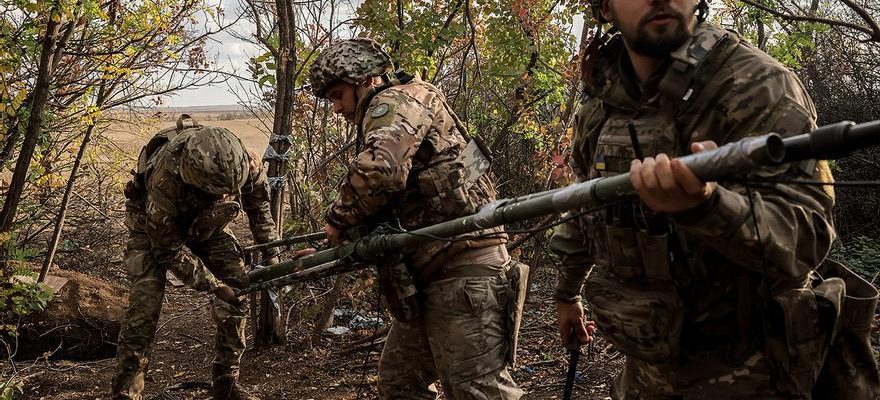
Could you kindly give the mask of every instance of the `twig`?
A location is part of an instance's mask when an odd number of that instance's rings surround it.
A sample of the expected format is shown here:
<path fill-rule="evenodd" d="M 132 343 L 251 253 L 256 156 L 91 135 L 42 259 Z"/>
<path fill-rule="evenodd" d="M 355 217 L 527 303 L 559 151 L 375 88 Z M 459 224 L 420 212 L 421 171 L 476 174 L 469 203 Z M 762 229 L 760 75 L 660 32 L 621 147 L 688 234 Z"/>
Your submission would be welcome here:
<path fill-rule="evenodd" d="M 181 317 L 188 315 L 195 311 L 208 305 L 211 302 L 207 301 L 189 310 L 171 317 L 160 325 L 156 330 L 157 334 L 160 331 L 170 322 Z"/>

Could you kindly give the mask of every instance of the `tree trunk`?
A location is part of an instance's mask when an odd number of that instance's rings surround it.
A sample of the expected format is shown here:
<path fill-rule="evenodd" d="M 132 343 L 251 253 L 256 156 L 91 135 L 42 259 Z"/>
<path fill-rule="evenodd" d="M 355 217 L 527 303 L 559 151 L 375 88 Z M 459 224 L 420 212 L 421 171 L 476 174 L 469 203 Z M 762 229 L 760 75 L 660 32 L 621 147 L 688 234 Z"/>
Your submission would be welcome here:
<path fill-rule="evenodd" d="M 56 1 L 47 18 L 46 33 L 42 40 L 42 46 L 37 77 L 33 91 L 32 101 L 29 107 L 29 116 L 20 153 L 17 160 L 10 186 L 0 216 L 0 234 L 12 231 L 16 215 L 17 208 L 25 185 L 30 163 L 34 153 L 43 120 L 43 111 L 47 102 L 49 91 L 50 78 L 52 74 L 52 68 L 60 22 L 56 22 L 52 16 L 60 11 Z M 5 251 L 1 257 L 6 268 L 5 257 Z"/>
<path fill-rule="evenodd" d="M 96 125 L 96 121 L 92 120 L 85 132 L 82 142 L 80 146 L 66 186 L 56 219 L 54 229 L 45 259 L 39 275 L 38 282 L 44 281 L 53 262 L 61 236 L 70 199 L 82 160 L 90 142 Z M 95 104 L 100 109 L 104 102 L 105 98 L 106 84 L 102 79 L 99 89 Z"/>
<path fill-rule="evenodd" d="M 7 116 L 4 122 L 6 126 L 7 137 L 5 139 L 2 150 L 0 150 L 0 171 L 6 168 L 8 162 L 11 158 L 20 136 L 19 126 L 20 122 L 18 116 Z M 26 99 L 25 104 L 30 104 L 30 99 Z"/>
<path fill-rule="evenodd" d="M 334 320 L 334 311 L 340 297 L 345 280 L 346 274 L 338 274 L 336 277 L 333 288 L 324 300 L 321 307 L 321 311 L 315 323 L 315 334 L 320 334 L 332 325 Z"/>
<path fill-rule="evenodd" d="M 294 96 L 296 55 L 295 50 L 295 18 L 292 2 L 284 0 L 276 0 L 277 21 L 279 30 L 279 55 L 276 61 L 276 100 L 274 113 L 273 132 L 269 142 L 276 155 L 269 160 L 268 174 L 271 185 L 271 208 L 277 231 L 281 233 L 283 223 L 284 186 L 287 172 L 287 153 L 291 146 L 291 138 Z M 255 346 L 266 347 L 284 343 L 285 335 L 281 317 L 282 303 L 279 295 L 277 309 L 269 300 L 267 292 L 263 291 L 261 295 L 260 313 L 256 327 Z"/>

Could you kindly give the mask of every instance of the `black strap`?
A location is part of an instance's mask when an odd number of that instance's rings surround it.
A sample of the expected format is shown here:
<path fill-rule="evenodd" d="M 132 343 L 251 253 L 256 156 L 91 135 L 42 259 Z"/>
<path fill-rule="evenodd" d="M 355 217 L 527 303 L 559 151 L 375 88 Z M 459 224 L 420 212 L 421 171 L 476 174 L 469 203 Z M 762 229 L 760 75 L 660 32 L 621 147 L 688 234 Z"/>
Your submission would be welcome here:
<path fill-rule="evenodd" d="M 644 160 L 644 155 L 641 148 L 639 141 L 637 132 L 635 127 L 633 123 L 629 122 L 627 126 L 628 128 L 632 146 L 636 157 L 640 161 Z"/>
<path fill-rule="evenodd" d="M 565 385 L 564 387 L 563 400 L 571 400 L 576 376 L 577 372 L 577 366 L 579 359 L 580 355 L 580 351 L 578 347 L 570 349 L 569 358 L 569 363 L 567 371 Z"/>

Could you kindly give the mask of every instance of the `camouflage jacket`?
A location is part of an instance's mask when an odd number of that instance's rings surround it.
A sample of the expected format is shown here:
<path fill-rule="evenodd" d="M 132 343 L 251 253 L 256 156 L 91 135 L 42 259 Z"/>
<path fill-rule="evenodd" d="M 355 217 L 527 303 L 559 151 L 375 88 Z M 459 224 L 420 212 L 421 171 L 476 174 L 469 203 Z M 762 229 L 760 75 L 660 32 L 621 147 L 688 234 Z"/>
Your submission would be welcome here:
<path fill-rule="evenodd" d="M 183 183 L 178 172 L 180 151 L 188 133 L 182 132 L 160 147 L 149 158 L 143 177 L 143 190 L 125 194 L 129 197 L 128 212 L 141 222 L 129 229 L 142 230 L 148 236 L 154 261 L 173 271 L 196 271 L 197 276 L 178 276 L 195 289 L 212 291 L 222 284 L 202 265 L 202 261 L 188 249 L 187 244 L 195 240 L 194 223 L 198 217 L 206 211 L 231 202 L 237 202 L 247 215 L 250 228 L 257 244 L 275 240 L 277 236 L 269 205 L 269 188 L 266 173 L 258 156 L 253 151 L 246 149 L 250 160 L 246 181 L 238 194 L 231 194 L 223 198 L 209 195 Z M 181 264 L 198 265 L 198 268 L 178 268 Z M 200 227 L 200 229 L 223 229 L 224 226 L 211 227 Z M 168 130 L 159 134 L 168 134 L 173 130 Z M 273 255 L 265 253 L 264 257 Z M 133 181 L 134 187 L 139 185 Z"/>
<path fill-rule="evenodd" d="M 808 275 L 823 260 L 835 235 L 830 220 L 834 192 L 817 187 L 770 184 L 753 185 L 751 203 L 745 186 L 721 182 L 711 198 L 698 208 L 676 215 L 656 215 L 636 200 L 629 208 L 620 207 L 579 217 L 558 228 L 550 243 L 561 259 L 556 298 L 576 302 L 592 265 L 592 275 L 611 269 L 612 254 L 648 261 L 653 253 L 630 234 L 608 228 L 627 219 L 637 230 L 654 236 L 652 220 L 665 221 L 675 232 L 662 240 L 677 243 L 678 252 L 661 251 L 659 258 L 668 258 L 671 277 L 683 301 L 685 337 L 689 328 L 701 332 L 735 330 L 736 280 L 746 276 L 755 302 L 765 292 L 758 287 L 767 282 L 774 288 L 804 286 Z M 815 109 L 800 80 L 790 71 L 731 32 L 706 24 L 700 24 L 691 40 L 662 64 L 651 78 L 639 85 L 620 36 L 599 51 L 592 71 L 586 71 L 586 93 L 574 118 L 572 166 L 580 181 L 628 172 L 631 159 L 637 158 L 630 135 L 630 125 L 636 130 L 639 147 L 646 157 L 662 153 L 679 156 L 687 154 L 691 142 L 713 140 L 720 144 L 774 131 L 785 136 L 807 132 L 815 127 Z M 757 175 L 831 179 L 826 162 L 809 162 L 761 171 Z M 651 275 L 633 271 L 629 278 L 651 282 Z M 618 269 L 614 274 L 618 277 L 629 274 Z M 677 253 L 682 259 L 672 260 Z"/>
<path fill-rule="evenodd" d="M 327 222 L 342 229 L 397 219 L 402 227 L 409 230 L 437 223 L 472 212 L 481 206 L 495 200 L 495 190 L 488 173 L 483 175 L 462 194 L 466 205 L 449 198 L 439 199 L 457 187 L 463 166 L 456 164 L 456 160 L 467 144 L 453 118 L 452 112 L 438 88 L 416 78 L 408 83 L 390 87 L 372 96 L 365 96 L 369 101 L 358 105 L 355 121 L 359 126 L 362 146 L 339 189 L 339 194 L 326 213 Z M 433 242 L 426 246 L 406 252 L 407 262 L 412 269 L 424 272 L 464 249 L 496 245 L 505 242 L 507 236 L 496 234 L 493 239 L 451 242 Z M 466 236 L 486 235 L 485 231 Z"/>

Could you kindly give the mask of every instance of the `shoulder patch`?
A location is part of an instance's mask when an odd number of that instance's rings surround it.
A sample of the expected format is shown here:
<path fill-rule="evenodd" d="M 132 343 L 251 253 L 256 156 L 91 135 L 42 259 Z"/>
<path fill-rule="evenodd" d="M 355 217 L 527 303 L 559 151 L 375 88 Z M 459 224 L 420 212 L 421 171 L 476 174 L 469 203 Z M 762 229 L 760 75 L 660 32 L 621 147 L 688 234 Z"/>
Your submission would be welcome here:
<path fill-rule="evenodd" d="M 372 118 L 379 118 L 387 114 L 390 109 L 389 105 L 387 103 L 383 103 L 378 105 L 372 110 L 371 114 L 370 114 Z"/>

